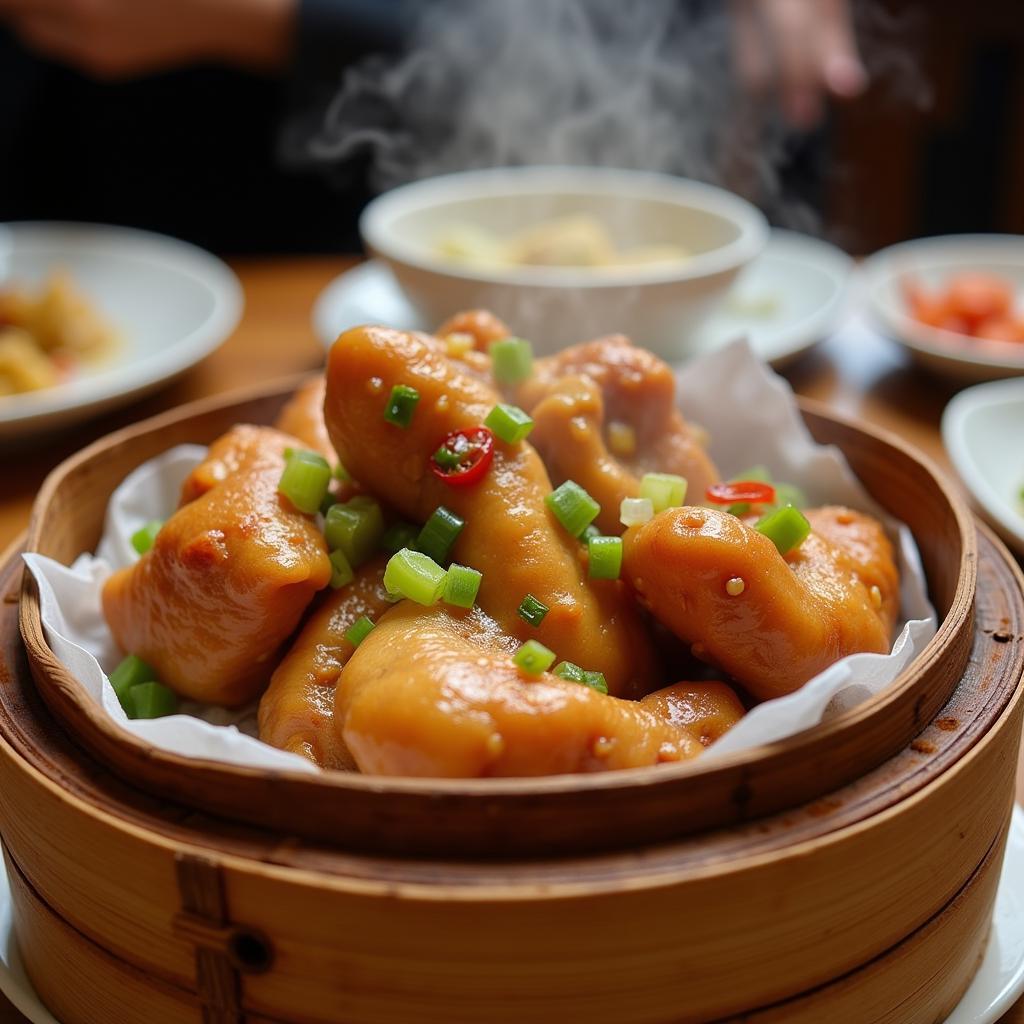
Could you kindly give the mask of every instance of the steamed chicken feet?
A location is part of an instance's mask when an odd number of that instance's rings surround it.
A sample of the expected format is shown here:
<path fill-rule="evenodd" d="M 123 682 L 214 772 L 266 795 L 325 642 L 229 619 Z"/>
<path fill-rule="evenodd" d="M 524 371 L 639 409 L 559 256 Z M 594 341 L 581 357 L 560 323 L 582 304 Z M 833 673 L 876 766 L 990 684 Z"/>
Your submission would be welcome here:
<path fill-rule="evenodd" d="M 647 350 L 637 347 L 621 334 L 584 343 L 535 362 L 533 375 L 517 387 L 515 401 L 530 412 L 536 424 L 532 438 L 555 484 L 570 478 L 585 488 L 601 505 L 602 512 L 597 522 L 603 533 L 622 533 L 618 517 L 621 500 L 639 494 L 641 476 L 649 471 L 680 475 L 688 481 L 690 494 L 703 494 L 706 487 L 719 478 L 716 468 L 675 405 L 675 379 L 670 367 Z"/>
<path fill-rule="evenodd" d="M 255 696 L 274 668 L 274 656 L 294 628 L 316 592 L 327 584 L 331 573 L 325 542 L 313 518 L 296 511 L 278 492 L 287 447 L 302 447 L 296 439 L 269 427 L 237 426 L 212 445 L 207 456 L 182 486 L 182 506 L 161 528 L 151 549 L 132 566 L 114 573 L 103 587 L 103 612 L 121 650 L 136 654 L 156 670 L 161 680 L 183 697 L 226 706 L 241 705 Z"/>
<path fill-rule="evenodd" d="M 842 657 L 859 652 L 888 653 L 899 602 L 899 582 L 892 549 L 879 523 L 867 515 L 837 506 L 804 511 L 813 530 L 800 546 L 783 558 L 771 540 L 728 512 L 696 507 L 670 509 L 625 533 L 624 570 L 642 603 L 680 638 L 692 645 L 694 653 L 728 672 L 757 698 L 766 699 L 789 693 Z"/>
<path fill-rule="evenodd" d="M 618 580 L 588 580 L 581 558 L 582 546 L 559 525 L 543 501 L 552 488 L 540 459 L 530 443 L 506 444 L 495 440 L 492 465 L 473 484 L 457 486 L 441 480 L 431 471 L 431 459 L 444 439 L 456 431 L 478 429 L 499 399 L 491 387 L 461 370 L 440 352 L 436 343 L 415 335 L 376 326 L 350 329 L 337 340 L 329 356 L 326 414 L 329 434 L 344 463 L 362 484 L 414 522 L 423 522 L 442 504 L 466 521 L 451 552 L 454 561 L 483 572 L 477 604 L 507 632 L 523 640 L 534 637 L 564 659 L 604 674 L 611 694 L 640 697 L 656 686 L 653 648 L 628 589 Z M 388 422 L 383 416 L 394 386 L 414 387 L 419 399 L 406 428 Z M 550 609 L 538 627 L 526 625 L 517 610 L 528 593 Z"/>
<path fill-rule="evenodd" d="M 338 461 L 326 429 L 324 418 L 325 379 L 322 374 L 312 378 L 299 387 L 280 412 L 274 425 L 278 429 L 302 441 L 304 446 L 316 452 L 333 464 Z"/>
<path fill-rule="evenodd" d="M 424 609 L 405 601 L 387 613 L 357 649 L 342 672 L 337 688 L 336 721 L 361 771 L 374 774 L 447 777 L 526 776 L 611 770 L 688 759 L 701 752 L 703 732 L 717 733 L 743 713 L 734 695 L 707 692 L 702 706 L 692 695 L 701 684 L 679 684 L 640 703 L 613 698 L 583 685 L 548 674 L 524 679 L 510 657 L 517 644 L 480 610 Z M 665 709 L 688 702 L 689 715 L 682 709 L 676 717 Z"/>
<path fill-rule="evenodd" d="M 335 689 L 339 675 L 355 648 L 345 634 L 361 616 L 375 619 L 391 606 L 382 582 L 385 560 L 378 558 L 362 566 L 349 585 L 324 592 L 287 654 L 275 671 L 259 705 L 258 722 L 260 739 L 274 746 L 306 757 L 320 767 L 346 770 L 354 768 L 354 762 L 333 722 Z"/>

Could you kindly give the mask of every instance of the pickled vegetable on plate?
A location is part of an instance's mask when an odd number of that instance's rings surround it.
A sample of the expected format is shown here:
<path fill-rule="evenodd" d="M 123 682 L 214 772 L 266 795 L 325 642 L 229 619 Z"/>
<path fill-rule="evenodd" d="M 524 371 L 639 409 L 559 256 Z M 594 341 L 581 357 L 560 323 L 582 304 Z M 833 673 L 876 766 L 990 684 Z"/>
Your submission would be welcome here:
<path fill-rule="evenodd" d="M 630 594 L 619 580 L 588 580 L 580 541 L 560 524 L 545 502 L 553 490 L 542 462 L 527 439 L 510 444 L 495 438 L 482 424 L 501 401 L 497 392 L 444 356 L 435 343 L 418 336 L 381 327 L 360 327 L 342 334 L 329 355 L 326 414 L 329 433 L 341 459 L 357 479 L 407 519 L 421 524 L 441 505 L 466 522 L 450 553 L 453 560 L 483 573 L 478 603 L 506 632 L 522 640 L 535 638 L 567 660 L 603 671 L 612 694 L 639 697 L 658 685 L 653 647 Z M 385 417 L 396 387 L 415 391 L 416 401 L 402 424 Z M 530 626 L 517 613 L 526 594 L 532 594 L 550 610 L 538 626 Z"/>
<path fill-rule="evenodd" d="M 220 438 L 182 486 L 182 505 L 157 532 L 151 548 L 133 565 L 111 575 L 103 589 L 103 610 L 112 634 L 123 652 L 135 654 L 156 669 L 160 679 L 182 697 L 225 706 L 240 705 L 256 696 L 273 671 L 280 647 L 295 628 L 316 592 L 326 586 L 332 573 L 325 542 L 313 516 L 298 511 L 278 490 L 286 462 L 285 448 L 302 446 L 298 440 L 272 428 L 241 425 Z"/>
<path fill-rule="evenodd" d="M 445 777 L 529 776 L 600 771 L 691 759 L 703 749 L 701 734 L 718 735 L 743 712 L 736 699 L 708 692 L 703 704 L 692 696 L 694 684 L 681 684 L 639 702 L 620 700 L 547 671 L 527 674 L 513 660 L 518 643 L 478 609 L 464 612 L 438 607 L 426 610 L 405 601 L 386 614 L 353 655 L 342 672 L 337 689 L 336 722 L 361 771 L 373 774 Z M 688 711 L 673 715 L 672 708 L 687 702 Z"/>
<path fill-rule="evenodd" d="M 571 478 L 586 488 L 602 504 L 598 524 L 603 533 L 622 532 L 617 516 L 622 499 L 638 495 L 640 478 L 647 472 L 669 473 L 686 478 L 692 493 L 700 493 L 719 477 L 716 468 L 693 430 L 687 424 L 675 403 L 675 377 L 668 365 L 620 334 L 571 347 L 556 355 L 535 361 L 532 374 L 514 390 L 515 401 L 534 417 L 536 424 L 533 439 L 555 484 Z"/>
<path fill-rule="evenodd" d="M 323 768 L 351 770 L 354 762 L 333 722 L 335 688 L 343 667 L 366 634 L 366 624 L 371 625 L 392 606 L 383 584 L 384 558 L 377 558 L 360 567 L 351 583 L 338 589 L 331 589 L 318 596 L 312 613 L 274 673 L 260 701 L 258 716 L 259 738 L 270 745 L 301 755 Z"/>
<path fill-rule="evenodd" d="M 725 511 L 695 507 L 670 509 L 625 532 L 624 570 L 640 600 L 663 623 L 690 646 L 694 654 L 722 669 L 760 700 L 788 694 L 845 655 L 863 652 L 889 653 L 899 603 L 899 579 L 892 548 L 879 523 L 867 515 L 840 506 L 805 510 L 810 533 L 796 545 L 788 548 L 784 529 L 772 537 Z"/>
<path fill-rule="evenodd" d="M 901 281 L 901 287 L 910 315 L 921 324 L 982 339 L 1016 342 L 1024 342 L 1024 311 L 1014 311 L 1014 294 L 1012 284 L 996 274 L 981 272 L 962 272 L 952 276 L 937 290 L 926 288 L 917 278 L 907 275 Z"/>

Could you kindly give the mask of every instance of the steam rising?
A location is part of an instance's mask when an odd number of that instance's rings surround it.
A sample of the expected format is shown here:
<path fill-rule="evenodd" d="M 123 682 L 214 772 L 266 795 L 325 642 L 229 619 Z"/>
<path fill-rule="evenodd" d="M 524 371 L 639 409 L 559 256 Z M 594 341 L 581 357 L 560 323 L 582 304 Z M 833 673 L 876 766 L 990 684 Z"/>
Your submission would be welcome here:
<path fill-rule="evenodd" d="M 348 70 L 311 149 L 314 158 L 333 163 L 368 154 L 373 186 L 382 189 L 431 175 L 471 168 L 527 164 L 580 164 L 660 171 L 722 184 L 773 208 L 777 220 L 807 228 L 807 214 L 791 204 L 778 205 L 781 191 L 779 172 L 790 150 L 793 135 L 778 117 L 742 94 L 733 76 L 728 4 L 716 1 L 690 5 L 672 0 L 439 0 L 421 8 L 408 55 L 399 61 L 373 59 Z M 922 87 L 912 63 L 891 37 L 904 28 L 874 4 L 857 9 L 871 37 L 865 51 L 870 69 L 890 72 L 901 92 L 921 101 Z"/>

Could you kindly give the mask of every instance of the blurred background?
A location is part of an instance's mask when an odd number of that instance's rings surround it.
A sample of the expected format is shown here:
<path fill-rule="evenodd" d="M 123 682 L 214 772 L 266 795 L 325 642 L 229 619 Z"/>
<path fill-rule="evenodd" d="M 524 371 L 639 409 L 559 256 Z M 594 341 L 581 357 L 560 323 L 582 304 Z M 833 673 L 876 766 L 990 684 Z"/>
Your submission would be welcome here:
<path fill-rule="evenodd" d="M 959 231 L 1024 232 L 1024 114 L 1024 25 L 1019 0 L 930 0 L 733 0 L 651 0 L 633 5 L 587 0 L 0 0 L 0 219 L 82 220 L 139 226 L 185 238 L 224 254 L 356 251 L 358 211 L 375 190 L 442 171 L 510 163 L 588 163 L 661 170 L 720 183 L 758 202 L 774 223 L 825 236 L 857 254 L 907 237 Z"/>

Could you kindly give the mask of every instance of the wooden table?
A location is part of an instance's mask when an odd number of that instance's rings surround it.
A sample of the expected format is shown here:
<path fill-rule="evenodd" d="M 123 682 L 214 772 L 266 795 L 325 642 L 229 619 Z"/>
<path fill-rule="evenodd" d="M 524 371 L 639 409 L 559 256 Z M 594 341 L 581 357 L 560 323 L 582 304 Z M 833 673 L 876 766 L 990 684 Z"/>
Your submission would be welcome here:
<path fill-rule="evenodd" d="M 334 257 L 305 258 L 237 261 L 234 265 L 246 293 L 246 309 L 239 327 L 223 347 L 173 385 L 118 412 L 14 451 L 4 451 L 0 460 L 0 551 L 26 527 L 35 493 L 47 473 L 66 456 L 113 429 L 192 400 L 319 367 L 324 353 L 310 325 L 310 310 L 319 290 L 353 261 Z M 854 346 L 832 338 L 786 369 L 785 374 L 798 393 L 827 403 L 834 409 L 896 432 L 931 456 L 944 470 L 951 471 L 939 435 L 940 412 L 957 388 L 940 380 L 923 377 L 913 369 L 897 346 L 867 335 Z M 26 1020 L 0 995 L 0 1024 L 22 1024 Z M 1000 1024 L 1024 1024 L 1024 999 L 1004 1017 Z M 1019 791 L 1024 795 L 1024 770 L 1018 774 Z"/>

